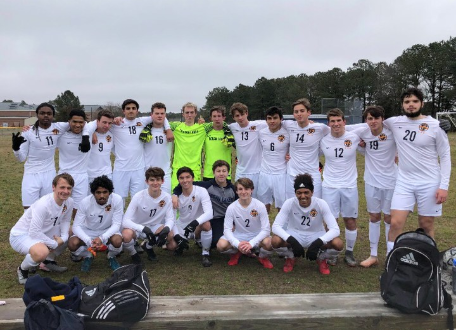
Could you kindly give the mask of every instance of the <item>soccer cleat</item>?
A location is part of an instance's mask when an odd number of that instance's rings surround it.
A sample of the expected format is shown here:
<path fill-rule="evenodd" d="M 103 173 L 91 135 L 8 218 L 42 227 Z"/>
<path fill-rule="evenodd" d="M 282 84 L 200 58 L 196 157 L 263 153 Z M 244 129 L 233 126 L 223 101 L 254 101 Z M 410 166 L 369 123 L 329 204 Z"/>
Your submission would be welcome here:
<path fill-rule="evenodd" d="M 120 266 L 120 265 L 116 259 L 115 257 L 112 257 L 108 258 L 108 264 L 109 266 L 113 271 L 119 268 Z"/>
<path fill-rule="evenodd" d="M 142 250 L 146 251 L 146 252 L 148 256 L 148 260 L 153 261 L 153 262 L 158 261 L 158 260 L 154 251 L 153 248 L 147 248 L 146 243 L 146 241 L 144 241 L 141 245 Z"/>
<path fill-rule="evenodd" d="M 338 255 L 336 255 L 327 259 L 327 264 L 332 266 L 336 266 L 338 261 Z"/>
<path fill-rule="evenodd" d="M 28 278 L 29 271 L 27 270 L 22 270 L 19 265 L 18 269 L 17 267 L 17 272 L 19 284 L 25 285 L 26 282 Z"/>
<path fill-rule="evenodd" d="M 89 272 L 92 263 L 94 258 L 92 257 L 85 257 L 83 260 L 81 267 L 81 271 L 84 272 Z"/>
<path fill-rule="evenodd" d="M 286 258 L 285 261 L 284 268 L 283 266 L 283 271 L 287 273 L 292 271 L 296 262 L 296 258 Z"/>
<path fill-rule="evenodd" d="M 258 261 L 262 264 L 264 268 L 271 269 L 273 268 L 273 265 L 269 259 L 270 258 L 264 257 L 258 257 Z"/>
<path fill-rule="evenodd" d="M 344 260 L 347 265 L 351 267 L 355 267 L 357 266 L 357 262 L 355 258 L 354 259 L 353 251 L 346 251 L 345 254 Z"/>
<path fill-rule="evenodd" d="M 131 255 L 131 259 L 133 264 L 141 264 L 142 262 L 140 255 L 138 253 L 134 253 L 136 254 Z"/>
<path fill-rule="evenodd" d="M 75 255 L 74 252 L 71 252 L 70 257 L 71 261 L 75 262 L 79 262 L 83 260 L 83 257 Z"/>
<path fill-rule="evenodd" d="M 378 259 L 377 257 L 371 256 L 365 260 L 361 262 L 360 261 L 360 266 L 367 268 L 374 266 L 379 264 Z"/>
<path fill-rule="evenodd" d="M 182 256 L 183 254 L 183 249 L 179 248 L 178 247 L 175 251 L 174 249 L 173 255 L 176 256 Z"/>
<path fill-rule="evenodd" d="M 203 255 L 202 258 L 202 263 L 203 267 L 208 267 L 212 266 L 212 262 L 210 260 L 208 255 Z"/>
<path fill-rule="evenodd" d="M 40 263 L 40 270 L 48 272 L 54 272 L 61 273 L 67 271 L 67 267 L 60 266 L 54 261 L 45 260 L 44 262 Z"/>
<path fill-rule="evenodd" d="M 228 265 L 233 266 L 237 265 L 242 254 L 242 252 L 238 251 L 239 252 L 230 255 L 230 260 L 228 261 Z"/>
<path fill-rule="evenodd" d="M 328 264 L 326 259 L 322 260 L 317 260 L 317 263 L 319 267 L 319 272 L 324 275 L 329 275 L 330 273 L 329 265 Z"/>

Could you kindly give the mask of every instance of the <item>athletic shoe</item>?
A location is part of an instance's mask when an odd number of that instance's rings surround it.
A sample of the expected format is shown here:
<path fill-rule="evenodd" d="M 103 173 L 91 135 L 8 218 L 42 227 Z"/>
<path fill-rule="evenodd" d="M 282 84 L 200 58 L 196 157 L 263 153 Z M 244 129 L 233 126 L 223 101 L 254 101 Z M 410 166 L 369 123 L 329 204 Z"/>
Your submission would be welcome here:
<path fill-rule="evenodd" d="M 28 278 L 29 271 L 27 270 L 22 270 L 19 265 L 18 269 L 17 267 L 17 272 L 19 284 L 25 285 L 26 282 Z"/>
<path fill-rule="evenodd" d="M 324 275 L 328 275 L 330 274 L 330 270 L 326 259 L 322 260 L 318 260 L 317 258 L 317 263 L 319 267 L 319 272 Z"/>
<path fill-rule="evenodd" d="M 174 249 L 173 255 L 176 256 L 182 256 L 183 254 L 183 249 L 179 248 L 178 247 L 175 251 Z"/>
<path fill-rule="evenodd" d="M 84 272 L 89 272 L 92 263 L 94 258 L 92 257 L 85 257 L 83 260 L 81 267 L 81 271 Z"/>
<path fill-rule="evenodd" d="M 361 262 L 360 261 L 360 266 L 367 268 L 374 266 L 379 264 L 378 259 L 377 257 L 371 256 L 365 260 Z"/>
<path fill-rule="evenodd" d="M 138 253 L 134 253 L 136 254 L 131 255 L 131 259 L 133 264 L 141 264 L 142 262 L 140 255 Z"/>
<path fill-rule="evenodd" d="M 239 252 L 230 255 L 230 259 L 228 263 L 228 265 L 232 266 L 237 265 L 242 254 L 242 252 L 238 251 Z"/>
<path fill-rule="evenodd" d="M 265 257 L 261 258 L 263 257 L 258 257 L 258 261 L 262 264 L 264 268 L 271 269 L 273 268 L 273 265 L 269 259 L 270 258 Z"/>
<path fill-rule="evenodd" d="M 327 264 L 332 266 L 336 266 L 338 261 L 338 255 L 336 255 L 327 259 Z"/>
<path fill-rule="evenodd" d="M 71 261 L 75 262 L 79 262 L 83 260 L 83 257 L 75 255 L 74 252 L 71 252 L 70 257 Z"/>
<path fill-rule="evenodd" d="M 142 250 L 146 251 L 146 252 L 148 256 L 148 260 L 153 261 L 153 262 L 158 261 L 158 260 L 154 251 L 153 248 L 147 248 L 146 243 L 148 242 L 144 241 L 143 242 L 141 245 Z"/>
<path fill-rule="evenodd" d="M 292 271 L 296 262 L 296 258 L 286 258 L 285 261 L 284 268 L 283 266 L 283 271 L 287 273 Z"/>
<path fill-rule="evenodd" d="M 67 267 L 59 266 L 55 261 L 51 261 L 45 260 L 44 262 L 40 263 L 40 270 L 48 272 L 54 272 L 61 273 L 67 271 Z"/>
<path fill-rule="evenodd" d="M 108 264 L 109 266 L 113 271 L 119 268 L 120 266 L 120 265 L 116 259 L 115 257 L 112 257 L 108 258 Z"/>
<path fill-rule="evenodd" d="M 140 246 L 138 241 L 136 239 L 134 247 L 137 253 L 142 254 L 144 251 L 141 246 Z"/>
<path fill-rule="evenodd" d="M 351 267 L 355 267 L 357 266 L 357 262 L 355 258 L 354 259 L 353 251 L 346 251 L 345 254 L 344 260 L 347 265 Z"/>
<path fill-rule="evenodd" d="M 30 267 L 28 271 L 29 271 L 30 274 L 35 274 L 38 268 L 38 266 L 34 266 Z"/>
<path fill-rule="evenodd" d="M 208 267 L 212 266 L 212 262 L 210 260 L 208 255 L 203 255 L 202 258 L 202 263 L 203 267 Z"/>

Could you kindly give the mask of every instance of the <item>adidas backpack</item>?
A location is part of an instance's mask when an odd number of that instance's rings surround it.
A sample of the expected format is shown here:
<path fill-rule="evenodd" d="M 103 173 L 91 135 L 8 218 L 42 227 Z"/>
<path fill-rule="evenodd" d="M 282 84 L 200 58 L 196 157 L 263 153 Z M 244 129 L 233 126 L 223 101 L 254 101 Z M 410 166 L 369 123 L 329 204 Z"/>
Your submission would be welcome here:
<path fill-rule="evenodd" d="M 441 277 L 441 261 L 439 252 L 436 243 L 432 238 L 425 234 L 421 228 L 415 231 L 407 232 L 400 235 L 396 238 L 394 248 L 388 255 L 386 260 L 385 269 L 380 278 L 381 295 L 387 305 L 396 308 L 405 313 L 426 313 L 430 315 L 436 315 L 442 307 L 448 308 L 448 320 L 449 324 L 453 324 L 451 297 L 443 287 Z"/>
<path fill-rule="evenodd" d="M 149 307 L 150 285 L 146 271 L 143 270 L 141 265 L 133 264 L 122 266 L 113 272 L 111 277 L 102 282 L 97 285 L 83 287 L 81 294 L 81 301 L 79 307 L 79 312 L 94 320 L 100 320 L 116 322 L 137 322 L 144 318 L 147 314 Z"/>

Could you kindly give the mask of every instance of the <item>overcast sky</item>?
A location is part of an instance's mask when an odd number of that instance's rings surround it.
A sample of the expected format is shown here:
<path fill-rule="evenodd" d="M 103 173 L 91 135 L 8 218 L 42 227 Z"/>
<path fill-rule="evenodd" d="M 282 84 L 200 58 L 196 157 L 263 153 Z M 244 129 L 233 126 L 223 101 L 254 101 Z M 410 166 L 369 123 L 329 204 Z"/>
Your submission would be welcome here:
<path fill-rule="evenodd" d="M 240 1 L 126 0 L 41 1 L 5 0 L 1 2 L 0 37 L 0 100 L 9 99 L 38 104 L 51 99 L 68 89 L 75 93 L 83 104 L 121 103 L 126 98 L 136 98 L 143 112 L 157 101 L 165 102 L 169 111 L 178 111 L 184 102 L 191 101 L 202 107 L 209 91 L 216 87 L 226 86 L 230 91 L 239 84 L 253 85 L 259 77 L 275 78 L 304 73 L 309 74 L 338 67 L 345 70 L 359 59 L 368 59 L 374 62 L 384 61 L 390 63 L 408 47 L 456 37 L 456 1 L 452 0 L 311 0 L 291 1 L 246 0 Z"/>

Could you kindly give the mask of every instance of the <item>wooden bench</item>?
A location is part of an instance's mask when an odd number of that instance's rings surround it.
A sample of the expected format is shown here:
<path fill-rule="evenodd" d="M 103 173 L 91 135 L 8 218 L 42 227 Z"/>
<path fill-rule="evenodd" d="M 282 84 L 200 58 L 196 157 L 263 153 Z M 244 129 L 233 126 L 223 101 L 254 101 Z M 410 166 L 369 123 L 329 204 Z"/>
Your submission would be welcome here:
<path fill-rule="evenodd" d="M 414 329 L 446 329 L 446 310 L 444 309 L 436 316 L 403 314 L 393 309 L 385 307 L 379 293 L 348 293 L 342 294 L 251 295 L 235 296 L 201 296 L 165 297 L 151 296 L 151 308 L 147 317 L 140 322 L 133 325 L 122 324 L 86 322 L 86 329 L 108 330 L 133 329 L 179 329 L 209 329 L 213 330 L 226 329 L 272 329 L 276 330 L 295 329 L 399 329 L 403 330 Z M 21 299 L 6 299 L 7 305 L 0 307 L 0 329 L 10 330 L 24 329 L 23 318 L 25 307 Z"/>

